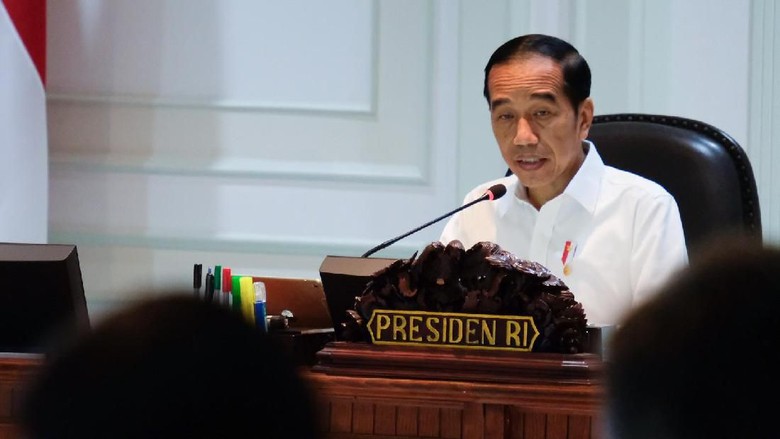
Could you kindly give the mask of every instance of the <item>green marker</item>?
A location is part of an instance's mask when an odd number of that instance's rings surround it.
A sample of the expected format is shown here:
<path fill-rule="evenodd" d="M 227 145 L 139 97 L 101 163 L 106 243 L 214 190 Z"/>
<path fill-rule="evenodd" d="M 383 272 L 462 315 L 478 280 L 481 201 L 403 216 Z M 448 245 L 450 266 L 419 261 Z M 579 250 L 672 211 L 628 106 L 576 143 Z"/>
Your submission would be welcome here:
<path fill-rule="evenodd" d="M 241 276 L 233 275 L 231 280 L 232 288 L 232 309 L 237 312 L 241 312 L 241 302 L 240 298 L 241 298 L 240 280 Z"/>

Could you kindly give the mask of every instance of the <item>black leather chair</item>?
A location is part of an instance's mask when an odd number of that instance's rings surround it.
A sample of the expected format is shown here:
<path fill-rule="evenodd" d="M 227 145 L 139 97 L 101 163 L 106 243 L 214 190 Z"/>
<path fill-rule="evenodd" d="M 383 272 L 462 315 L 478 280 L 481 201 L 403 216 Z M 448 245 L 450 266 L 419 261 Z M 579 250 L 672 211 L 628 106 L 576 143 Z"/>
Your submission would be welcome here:
<path fill-rule="evenodd" d="M 716 236 L 742 234 L 747 238 L 761 241 L 762 233 L 759 201 L 753 172 L 746 153 L 733 138 L 721 130 L 705 123 L 680 117 L 643 114 L 611 114 L 595 116 L 588 138 L 595 143 L 604 162 L 608 165 L 640 175 L 658 183 L 673 195 L 679 207 L 689 254 L 693 259 L 697 249 Z"/>
<path fill-rule="evenodd" d="M 740 233 L 751 239 L 762 240 L 762 233 L 759 200 L 752 168 L 745 152 L 733 138 L 721 130 L 705 123 L 680 117 L 642 114 L 612 114 L 595 117 L 588 138 L 593 141 L 606 164 L 643 176 L 660 184 L 673 195 L 679 207 L 690 256 L 709 239 L 719 235 Z"/>

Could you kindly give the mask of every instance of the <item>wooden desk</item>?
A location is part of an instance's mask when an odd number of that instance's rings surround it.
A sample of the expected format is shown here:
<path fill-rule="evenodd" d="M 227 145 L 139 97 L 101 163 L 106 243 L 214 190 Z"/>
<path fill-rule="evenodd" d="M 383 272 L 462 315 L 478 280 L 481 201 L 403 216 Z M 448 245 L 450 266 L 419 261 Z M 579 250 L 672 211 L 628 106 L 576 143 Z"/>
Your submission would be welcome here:
<path fill-rule="evenodd" d="M 0 439 L 13 439 L 19 437 L 19 433 L 16 424 L 18 418 L 25 387 L 42 363 L 42 356 L 34 354 L 18 354 L 0 353 Z"/>
<path fill-rule="evenodd" d="M 402 349 L 365 345 L 353 345 L 338 342 L 327 345 L 318 355 L 319 364 L 302 373 L 318 400 L 320 423 L 327 438 L 337 439 L 354 438 L 556 438 L 579 439 L 601 437 L 599 412 L 602 399 L 601 368 L 597 357 L 589 354 L 570 356 L 541 354 L 487 355 L 449 350 L 424 351 L 406 348 Z M 0 439 L 14 439 L 20 437 L 16 424 L 24 388 L 43 362 L 41 356 L 25 354 L 0 354 Z"/>
<path fill-rule="evenodd" d="M 601 437 L 600 412 L 603 395 L 601 362 L 597 356 L 590 354 L 576 355 L 468 352 L 456 350 L 429 350 L 337 343 L 330 344 L 318 354 L 320 363 L 304 375 L 319 399 L 320 423 L 328 438 L 421 438 L 556 438 L 581 439 Z"/>

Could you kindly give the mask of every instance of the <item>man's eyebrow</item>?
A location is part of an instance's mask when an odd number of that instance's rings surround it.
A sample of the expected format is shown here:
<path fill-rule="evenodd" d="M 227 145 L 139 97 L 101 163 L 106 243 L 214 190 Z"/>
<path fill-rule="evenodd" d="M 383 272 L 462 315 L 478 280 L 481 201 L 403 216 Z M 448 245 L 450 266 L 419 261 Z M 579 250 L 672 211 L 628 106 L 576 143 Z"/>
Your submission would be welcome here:
<path fill-rule="evenodd" d="M 556 103 L 557 101 L 555 94 L 554 94 L 550 92 L 538 92 L 536 93 L 532 93 L 531 96 L 532 99 L 539 99 L 543 100 L 548 101 L 551 103 Z"/>
<path fill-rule="evenodd" d="M 551 92 L 535 92 L 530 95 L 530 98 L 533 99 L 546 101 L 553 104 L 557 103 L 557 99 L 555 94 Z M 491 101 L 490 106 L 490 110 L 492 110 L 499 106 L 511 103 L 510 99 L 506 98 L 498 98 Z"/>
<path fill-rule="evenodd" d="M 498 98 L 496 99 L 491 101 L 490 104 L 490 110 L 492 110 L 501 105 L 507 104 L 511 101 L 510 100 L 506 98 Z"/>

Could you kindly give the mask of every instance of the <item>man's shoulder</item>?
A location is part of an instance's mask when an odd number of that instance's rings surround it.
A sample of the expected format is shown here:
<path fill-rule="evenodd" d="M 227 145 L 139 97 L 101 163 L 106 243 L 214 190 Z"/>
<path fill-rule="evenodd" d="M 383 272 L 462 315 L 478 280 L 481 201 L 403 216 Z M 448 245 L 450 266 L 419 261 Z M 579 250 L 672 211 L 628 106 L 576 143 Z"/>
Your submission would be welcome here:
<path fill-rule="evenodd" d="M 603 189 L 617 196 L 627 196 L 652 199 L 664 199 L 673 198 L 666 189 L 659 184 L 651 180 L 641 176 L 606 165 L 603 183 L 605 185 Z"/>

